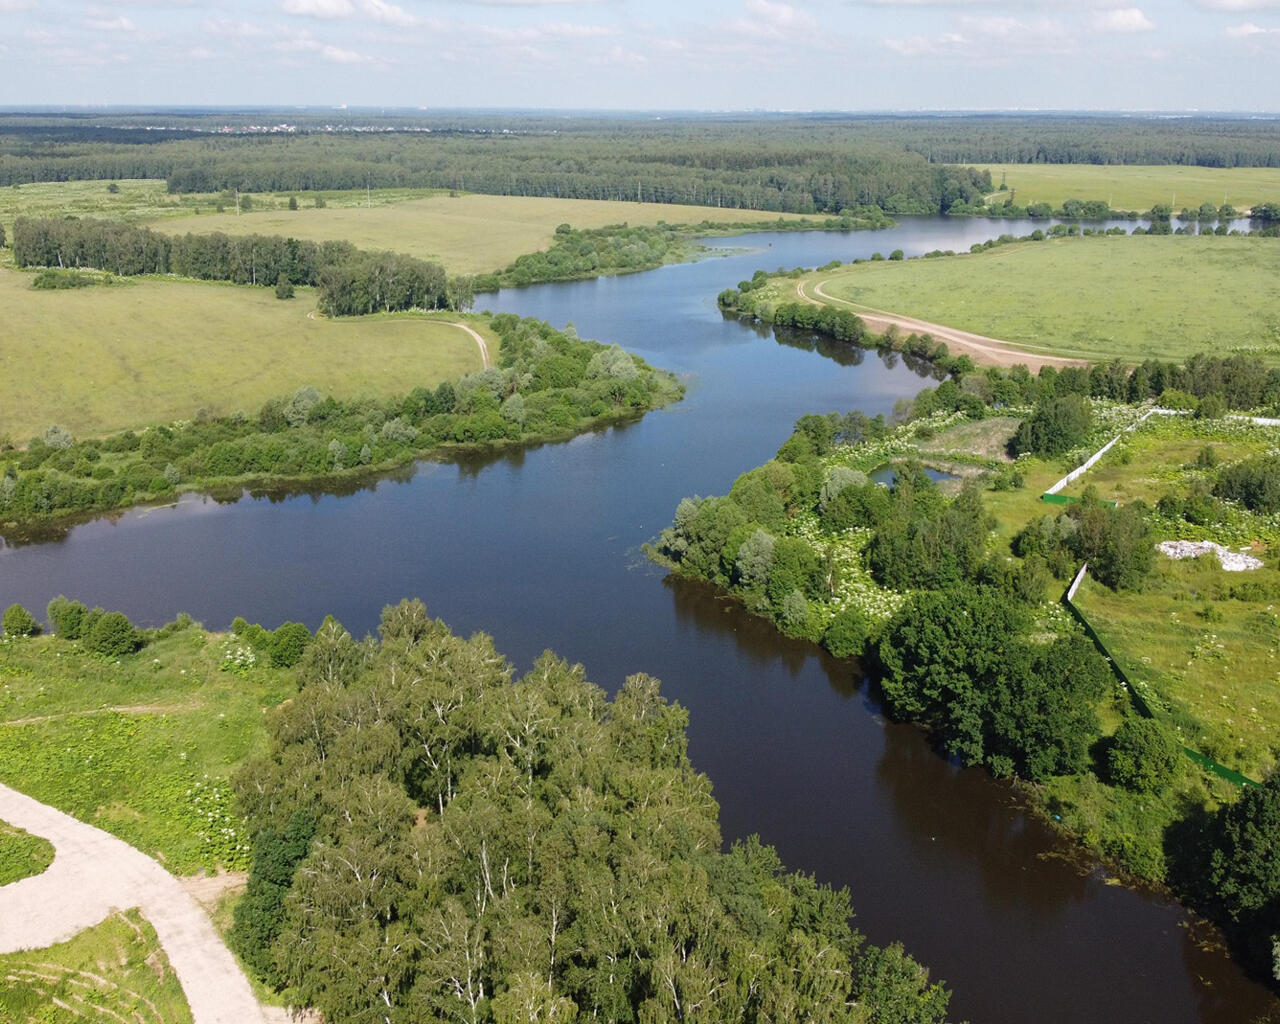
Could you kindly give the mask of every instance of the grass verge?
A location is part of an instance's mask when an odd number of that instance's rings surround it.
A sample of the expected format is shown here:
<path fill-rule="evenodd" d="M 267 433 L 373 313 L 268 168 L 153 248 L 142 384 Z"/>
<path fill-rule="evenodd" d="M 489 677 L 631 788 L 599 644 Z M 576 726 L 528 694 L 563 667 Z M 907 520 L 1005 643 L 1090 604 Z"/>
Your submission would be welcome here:
<path fill-rule="evenodd" d="M 54 850 L 52 844 L 42 837 L 34 836 L 14 826 L 0 820 L 0 886 L 42 873 L 54 860 Z"/>
<path fill-rule="evenodd" d="M 18 1022 L 85 1021 L 110 1024 L 127 1021 L 139 1024 L 187 1024 L 193 1020 L 184 995 L 153 930 L 136 909 L 115 913 L 102 923 L 61 944 L 44 949 L 0 956 L 0 1020 Z"/>
<path fill-rule="evenodd" d="M 0 780 L 38 799 L 117 836 L 157 859 L 177 875 L 218 867 L 246 868 L 249 842 L 232 810 L 227 779 L 235 766 L 265 743 L 264 711 L 294 693 L 293 679 L 286 671 L 259 666 L 223 671 L 228 652 L 234 645 L 228 638 L 192 627 L 160 638 L 137 654 L 111 661 L 85 651 L 79 643 L 48 636 L 3 642 L 0 651 Z"/>

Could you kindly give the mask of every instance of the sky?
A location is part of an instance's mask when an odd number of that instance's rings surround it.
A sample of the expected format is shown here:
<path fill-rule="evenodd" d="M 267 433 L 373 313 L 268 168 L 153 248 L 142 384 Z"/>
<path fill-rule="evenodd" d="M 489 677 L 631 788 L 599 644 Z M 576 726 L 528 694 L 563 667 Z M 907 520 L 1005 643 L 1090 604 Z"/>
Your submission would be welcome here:
<path fill-rule="evenodd" d="M 0 0 L 0 106 L 60 104 L 199 105 L 309 105 L 714 110 L 872 110 L 1019 109 L 1280 111 L 1280 0 L 823 0 L 789 3 L 778 0 L 128 0 Z"/>

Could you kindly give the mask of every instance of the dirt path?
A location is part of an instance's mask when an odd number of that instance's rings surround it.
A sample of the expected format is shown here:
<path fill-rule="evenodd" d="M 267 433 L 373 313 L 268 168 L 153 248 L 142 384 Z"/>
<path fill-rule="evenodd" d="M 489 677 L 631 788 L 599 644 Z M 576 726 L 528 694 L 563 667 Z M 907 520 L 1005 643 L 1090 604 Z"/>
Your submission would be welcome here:
<path fill-rule="evenodd" d="M 214 930 L 208 917 L 179 881 L 150 858 L 116 838 L 5 786 L 0 785 L 0 818 L 52 842 L 57 854 L 51 866 L 43 873 L 0 888 L 0 953 L 42 948 L 63 941 L 105 919 L 112 910 L 138 907 L 154 928 L 185 993 L 195 1024 L 263 1024 L 265 1017 L 238 965 Z"/>
<path fill-rule="evenodd" d="M 492 364 L 486 341 L 479 333 L 466 324 L 458 322 L 439 321 L 463 330 L 472 337 L 479 349 L 482 360 L 482 367 L 487 370 Z M 307 311 L 307 319 L 316 320 L 315 311 Z"/>
<path fill-rule="evenodd" d="M 910 333 L 930 334 L 937 340 L 944 341 L 953 354 L 966 353 L 977 363 L 1005 367 L 1021 363 L 1034 372 L 1045 366 L 1061 367 L 1088 365 L 1085 360 L 1038 354 L 1019 349 L 1011 343 L 907 316 L 873 309 L 835 297 L 824 291 L 822 285 L 826 282 L 817 282 L 812 287 L 814 297 L 807 293 L 801 280 L 796 286 L 799 296 L 804 300 L 816 303 L 820 299 L 828 303 L 847 307 L 856 313 L 871 331 L 882 333 L 891 326 Z"/>
<path fill-rule="evenodd" d="M 196 710 L 201 706 L 195 702 L 186 704 L 113 706 L 55 713 L 9 720 L 0 720 L 0 726 L 24 726 L 43 723 L 71 717 L 100 715 L 114 713 L 125 715 L 138 714 L 152 714 L 183 713 Z"/>
<path fill-rule="evenodd" d="M 483 337 L 476 331 L 466 324 L 458 322 L 445 322 L 450 325 L 461 329 L 470 335 L 474 340 L 478 346 L 481 354 L 483 368 L 488 369 L 492 365 L 487 345 Z"/>

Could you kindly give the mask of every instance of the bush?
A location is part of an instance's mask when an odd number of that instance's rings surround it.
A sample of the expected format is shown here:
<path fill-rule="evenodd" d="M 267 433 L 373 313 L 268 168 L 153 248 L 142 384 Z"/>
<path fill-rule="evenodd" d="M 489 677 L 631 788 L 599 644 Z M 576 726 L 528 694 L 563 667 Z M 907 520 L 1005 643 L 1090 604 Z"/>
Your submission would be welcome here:
<path fill-rule="evenodd" d="M 870 638 L 872 624 L 862 612 L 855 608 L 846 608 L 837 614 L 822 639 L 822 643 L 831 654 L 839 658 L 846 658 L 858 656 L 863 652 Z"/>
<path fill-rule="evenodd" d="M 47 607 L 47 617 L 57 635 L 68 640 L 80 639 L 83 635 L 84 621 L 88 609 L 82 602 L 70 600 L 60 594 L 50 601 Z"/>
<path fill-rule="evenodd" d="M 275 295 L 277 299 L 284 300 L 292 299 L 295 293 L 293 284 L 289 279 L 287 275 L 283 273 L 279 275 L 275 288 Z"/>
<path fill-rule="evenodd" d="M 14 603 L 6 608 L 0 621 L 4 635 L 12 637 L 24 637 L 36 635 L 40 630 L 39 625 L 31 614 L 20 604 Z"/>
<path fill-rule="evenodd" d="M 103 612 L 93 617 L 93 624 L 87 631 L 84 638 L 85 647 L 91 651 L 109 657 L 118 657 L 134 653 L 142 646 L 142 638 L 127 617 L 121 612 Z"/>
<path fill-rule="evenodd" d="M 1157 793 L 1167 788 L 1174 778 L 1181 761 L 1181 748 L 1175 736 L 1162 724 L 1152 719 L 1132 718 L 1124 722 L 1113 737 L 1107 755 L 1108 773 L 1113 784 L 1139 792 Z"/>
<path fill-rule="evenodd" d="M 279 667 L 292 667 L 296 665 L 312 639 L 312 635 L 303 624 L 292 622 L 286 622 L 273 632 L 269 645 L 269 651 L 272 664 Z"/>

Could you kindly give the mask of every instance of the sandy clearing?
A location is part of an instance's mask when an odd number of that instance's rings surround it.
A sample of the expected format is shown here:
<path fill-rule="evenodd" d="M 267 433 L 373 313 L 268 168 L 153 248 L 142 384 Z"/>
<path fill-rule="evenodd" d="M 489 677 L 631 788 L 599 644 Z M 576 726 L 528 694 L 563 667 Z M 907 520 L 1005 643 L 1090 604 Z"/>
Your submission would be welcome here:
<path fill-rule="evenodd" d="M 179 881 L 150 858 L 115 837 L 7 787 L 0 784 L 0 818 L 52 842 L 56 859 L 45 872 L 0 888 L 0 953 L 44 948 L 65 940 L 105 919 L 114 910 L 138 907 L 154 928 L 185 993 L 195 1024 L 263 1024 L 265 1017 L 238 965 L 214 930 L 208 917 Z"/>
<path fill-rule="evenodd" d="M 979 364 L 1007 367 L 1022 363 L 1034 372 L 1045 366 L 1059 367 L 1088 365 L 1088 361 L 1033 353 L 1018 348 L 1011 343 L 907 316 L 871 309 L 833 296 L 823 290 L 822 285 L 826 282 L 817 282 L 812 286 L 813 294 L 827 303 L 845 306 L 857 313 L 869 329 L 877 333 L 883 333 L 891 326 L 910 333 L 930 334 L 937 340 L 945 342 L 953 354 L 966 353 Z M 807 301 L 817 303 L 817 299 L 807 293 L 801 280 L 797 285 L 798 296 Z"/>

